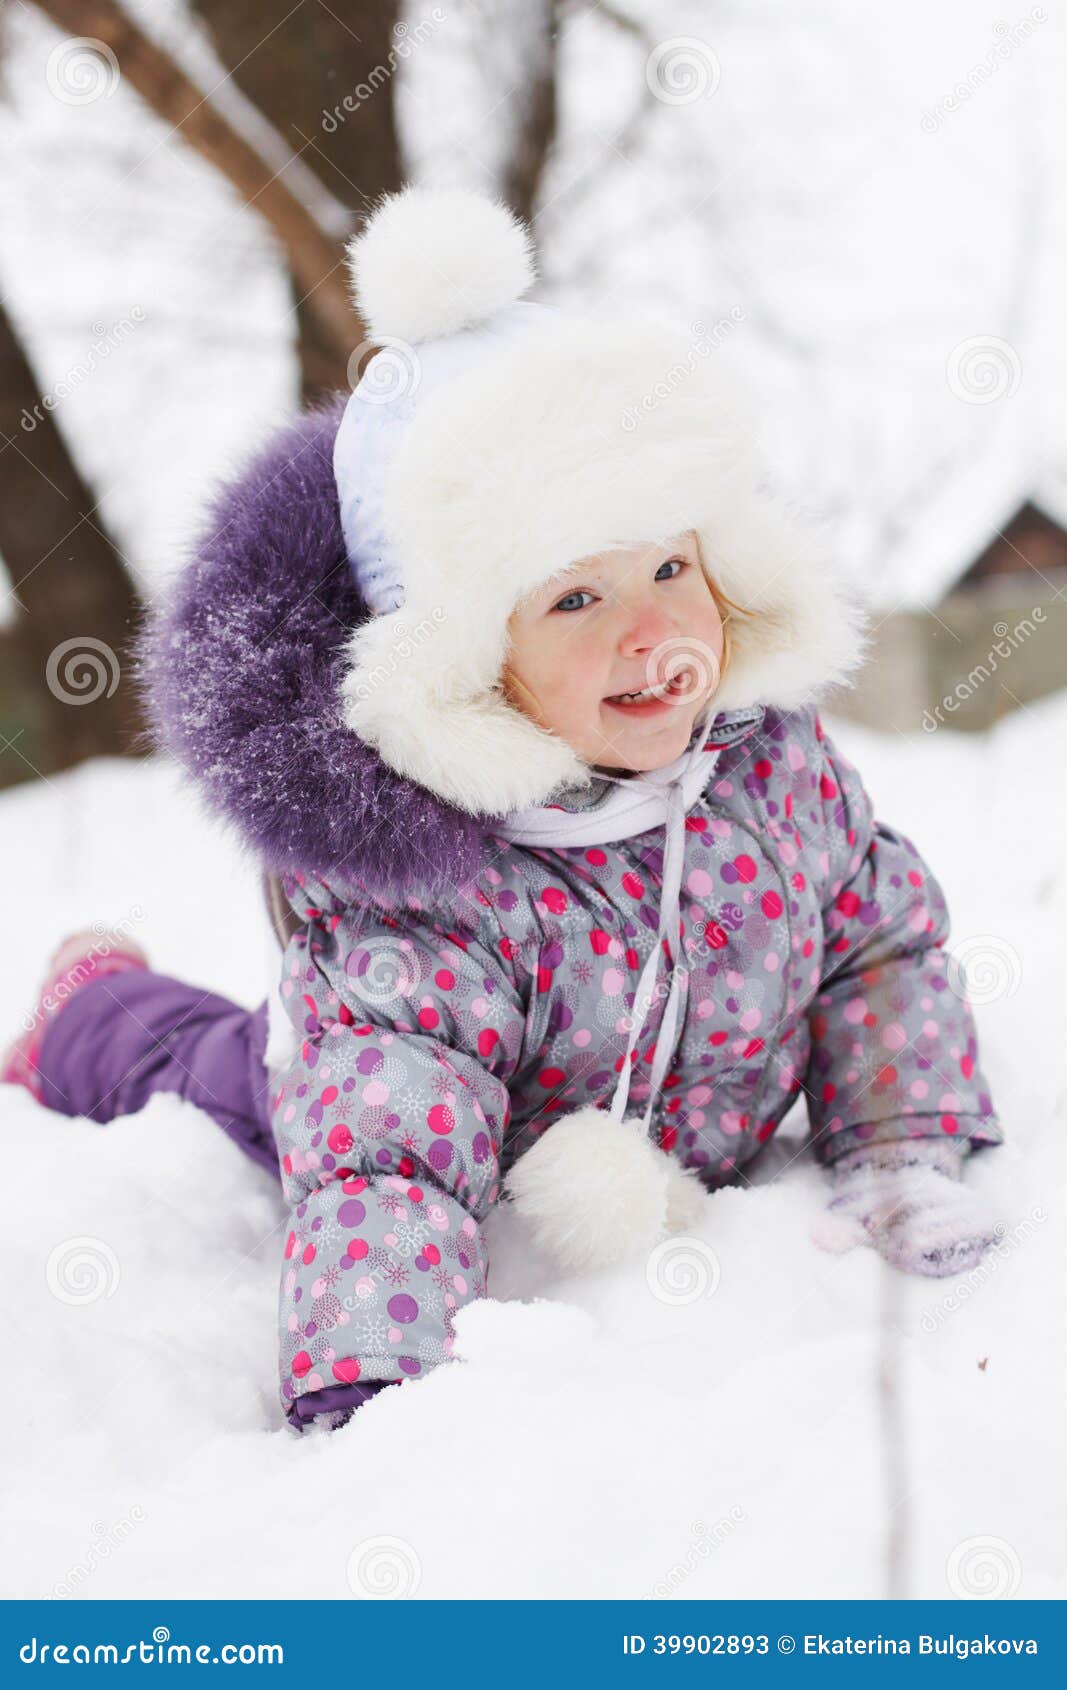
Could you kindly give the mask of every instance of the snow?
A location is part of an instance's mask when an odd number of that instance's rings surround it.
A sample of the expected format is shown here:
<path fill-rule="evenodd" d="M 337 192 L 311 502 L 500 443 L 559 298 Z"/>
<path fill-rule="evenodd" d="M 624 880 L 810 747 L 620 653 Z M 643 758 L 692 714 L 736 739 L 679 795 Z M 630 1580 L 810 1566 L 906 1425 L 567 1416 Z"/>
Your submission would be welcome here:
<path fill-rule="evenodd" d="M 1009 1142 L 977 1159 L 968 1176 L 997 1197 L 1008 1232 L 1000 1253 L 972 1274 L 935 1282 L 893 1274 L 870 1250 L 827 1256 L 811 1242 L 825 1199 L 824 1177 L 802 1152 L 802 1108 L 771 1143 L 754 1184 L 711 1196 L 703 1225 L 662 1263 L 561 1280 L 531 1251 L 507 1208 L 490 1217 L 490 1296 L 457 1319 L 460 1361 L 377 1399 L 340 1430 L 296 1437 L 283 1424 L 275 1386 L 275 1315 L 285 1217 L 278 1187 L 191 1104 L 161 1096 L 139 1115 L 101 1126 L 48 1113 L 17 1089 L 0 1089 L 0 1125 L 8 1167 L 9 1347 L 2 1421 L 10 1467 L 4 1560 L 8 1596 L 177 1596 L 866 1597 L 884 1594 L 890 1525 L 904 1533 L 904 1594 L 1062 1596 L 1062 1244 L 1067 1179 L 1064 1088 L 1055 1068 L 1065 904 L 1065 807 L 1053 775 L 1067 725 L 1065 694 L 1001 721 L 990 736 L 883 737 L 827 715 L 828 730 L 864 773 L 879 815 L 915 839 L 944 886 L 954 918 L 950 948 L 968 958 L 982 1057 Z M 263 932 L 256 875 L 163 762 L 103 761 L 0 799 L 0 871 L 24 895 L 9 900 L 2 1025 L 14 1031 L 53 943 L 74 927 L 125 920 L 159 967 L 254 1005 L 263 994 Z M 901 1479 L 891 1479 L 878 1384 L 886 1313 L 904 1419 Z"/>
<path fill-rule="evenodd" d="M 457 1326 L 462 1362 L 379 1398 L 336 1434 L 290 1435 L 275 1396 L 275 1315 L 285 1217 L 276 1185 L 195 1108 L 170 1098 L 104 1128 L 42 1112 L 21 1091 L 0 1090 L 0 1128 L 9 1164 L 5 1568 L 7 1596 L 642 1596 L 869 1596 L 885 1594 L 891 1534 L 902 1538 L 903 1594 L 1062 1596 L 1063 1235 L 1067 1096 L 1058 1072 L 1067 819 L 1059 784 L 1067 706 L 1063 693 L 1001 721 L 990 736 L 881 737 L 827 717 L 832 734 L 863 770 L 880 815 L 915 838 L 948 892 L 956 952 L 967 957 L 986 1073 L 1009 1139 L 969 1171 L 1000 1199 L 1010 1245 L 986 1267 L 955 1281 L 904 1280 L 867 1251 L 832 1258 L 812 1245 L 826 1190 L 802 1150 L 802 1109 L 771 1144 L 754 1187 L 717 1193 L 691 1251 L 696 1297 L 671 1303 L 651 1293 L 643 1267 L 565 1282 L 527 1250 L 513 1214 L 492 1216 L 491 1299 L 462 1313 Z M 1067 47 L 1062 0 L 996 21 L 972 0 L 902 1 L 885 20 L 844 0 L 721 8 L 664 0 L 647 41 L 597 8 L 572 10 L 562 28 L 559 142 L 536 219 L 546 298 L 658 301 L 707 326 L 744 312 L 730 348 L 743 354 L 766 410 L 768 446 L 787 489 L 826 521 L 878 604 L 934 603 L 1028 495 L 1067 521 L 1063 311 L 1067 247 L 1062 94 Z M 291 289 L 266 226 L 124 86 L 88 105 L 54 98 L 47 67 L 62 35 L 30 7 L 8 9 L 0 145 L 19 162 L 0 201 L 0 286 L 73 453 L 147 597 L 177 566 L 207 493 L 297 401 Z M 0 1018 L 14 1032 L 53 943 L 90 922 L 127 922 L 159 968 L 254 1005 L 265 993 L 263 920 L 255 870 L 199 813 L 167 764 L 102 762 L 0 796 L 0 863 L 10 892 Z M 401 68 L 398 109 L 413 177 L 492 186 L 528 40 L 497 56 L 471 21 L 429 31 Z M 705 96 L 675 105 L 647 91 L 647 49 L 674 37 L 718 68 Z M 219 71 L 185 9 L 129 4 L 208 87 Z M 888 1305 L 906 1433 L 893 1478 L 878 1386 Z M 950 385 L 949 360 L 975 339 L 988 346 L 999 397 Z M 998 43 L 1012 48 L 981 84 L 970 73 Z"/>

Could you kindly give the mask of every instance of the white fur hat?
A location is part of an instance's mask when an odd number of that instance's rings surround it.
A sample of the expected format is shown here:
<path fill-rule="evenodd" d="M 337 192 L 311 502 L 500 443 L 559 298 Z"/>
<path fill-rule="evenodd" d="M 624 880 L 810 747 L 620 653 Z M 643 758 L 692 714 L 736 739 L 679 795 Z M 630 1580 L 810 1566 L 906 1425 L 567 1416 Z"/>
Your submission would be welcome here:
<path fill-rule="evenodd" d="M 852 675 L 865 654 L 861 604 L 810 532 L 804 532 L 771 495 L 736 365 L 702 333 L 647 312 L 557 310 L 519 301 L 534 280 L 528 233 L 504 206 L 469 192 L 410 189 L 385 199 L 349 248 L 355 298 L 378 351 L 348 402 L 333 461 L 350 559 L 374 615 L 351 634 L 343 703 L 346 721 L 394 769 L 471 814 L 499 815 L 544 802 L 556 788 L 587 783 L 592 771 L 564 741 L 511 706 L 501 689 L 509 619 L 518 601 L 584 556 L 630 541 L 665 539 L 695 528 L 708 578 L 749 614 L 730 620 L 731 659 L 713 704 L 721 712 L 759 703 L 794 708 Z"/>

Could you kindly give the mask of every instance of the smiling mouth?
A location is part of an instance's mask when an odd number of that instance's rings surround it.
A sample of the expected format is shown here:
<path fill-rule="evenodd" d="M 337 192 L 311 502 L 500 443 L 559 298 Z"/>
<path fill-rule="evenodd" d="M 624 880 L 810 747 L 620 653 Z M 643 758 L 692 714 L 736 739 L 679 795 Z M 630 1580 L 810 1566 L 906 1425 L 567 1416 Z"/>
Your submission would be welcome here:
<path fill-rule="evenodd" d="M 630 704 L 645 703 L 655 700 L 665 700 L 677 697 L 687 690 L 683 680 L 673 679 L 665 683 L 636 691 L 606 696 L 605 702 L 616 704 Z"/>

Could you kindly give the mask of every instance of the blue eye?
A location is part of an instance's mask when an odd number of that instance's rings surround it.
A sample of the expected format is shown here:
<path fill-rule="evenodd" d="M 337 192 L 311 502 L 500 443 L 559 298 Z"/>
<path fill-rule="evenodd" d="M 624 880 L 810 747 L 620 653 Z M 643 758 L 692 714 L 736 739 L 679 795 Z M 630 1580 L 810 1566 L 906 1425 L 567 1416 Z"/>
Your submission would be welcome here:
<path fill-rule="evenodd" d="M 567 612 L 584 608 L 583 605 L 570 602 L 584 598 L 593 599 L 595 595 L 585 590 L 575 590 L 568 594 L 553 606 L 553 611 L 560 610 Z M 658 566 L 654 580 L 672 580 L 677 578 L 677 574 L 665 577 L 661 576 L 660 570 L 677 566 L 678 575 L 689 566 L 689 560 L 682 558 L 673 558 L 665 561 Z"/>
<path fill-rule="evenodd" d="M 591 599 L 594 596 L 583 590 L 577 590 L 568 594 L 553 607 L 554 610 L 566 610 L 568 607 L 568 601 L 586 597 Z M 583 608 L 583 606 L 579 605 L 571 608 Z"/>

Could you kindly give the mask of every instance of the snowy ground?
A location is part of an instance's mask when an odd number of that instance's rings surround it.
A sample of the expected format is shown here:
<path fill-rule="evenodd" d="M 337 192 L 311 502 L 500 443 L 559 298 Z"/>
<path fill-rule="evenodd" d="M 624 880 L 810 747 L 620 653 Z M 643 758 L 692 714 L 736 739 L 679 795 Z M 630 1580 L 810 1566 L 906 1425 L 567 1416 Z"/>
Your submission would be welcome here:
<path fill-rule="evenodd" d="M 1067 905 L 1067 804 L 1056 774 L 1067 723 L 1067 693 L 1004 720 L 992 738 L 882 739 L 827 716 L 829 730 L 864 772 L 880 815 L 914 837 L 945 886 L 953 914 L 952 947 L 969 959 L 984 1064 L 1011 1143 L 978 1159 L 970 1177 L 999 1191 L 1009 1243 L 988 1269 L 949 1281 L 906 1281 L 865 1250 L 831 1258 L 810 1242 L 823 1200 L 822 1175 L 797 1153 L 805 1123 L 798 1112 L 771 1148 L 758 1185 L 713 1196 L 692 1259 L 706 1281 L 674 1303 L 651 1291 L 643 1267 L 566 1283 L 537 1268 L 507 1211 L 491 1219 L 493 1299 L 462 1312 L 457 1325 L 463 1361 L 373 1402 L 339 1432 L 292 1436 L 275 1398 L 275 1309 L 284 1213 L 277 1187 L 195 1109 L 175 1098 L 103 1128 L 43 1112 L 16 1090 L 0 1090 L 0 1128 L 10 1169 L 6 1250 L 11 1276 L 2 1441 L 14 1470 L 2 1574 L 8 1597 L 357 1596 L 393 1592 L 427 1597 L 882 1596 L 891 1543 L 909 1596 L 1064 1596 L 1062 1536 L 1063 1239 L 1067 1165 L 1059 987 Z M 15 1028 L 51 944 L 73 926 L 129 919 L 157 965 L 253 1004 L 261 995 L 263 938 L 255 876 L 179 792 L 169 766 L 99 763 L 0 800 L 0 872 L 9 891 L 2 1025 Z M 905 1435 L 889 1456 L 877 1379 L 887 1293 Z"/>

